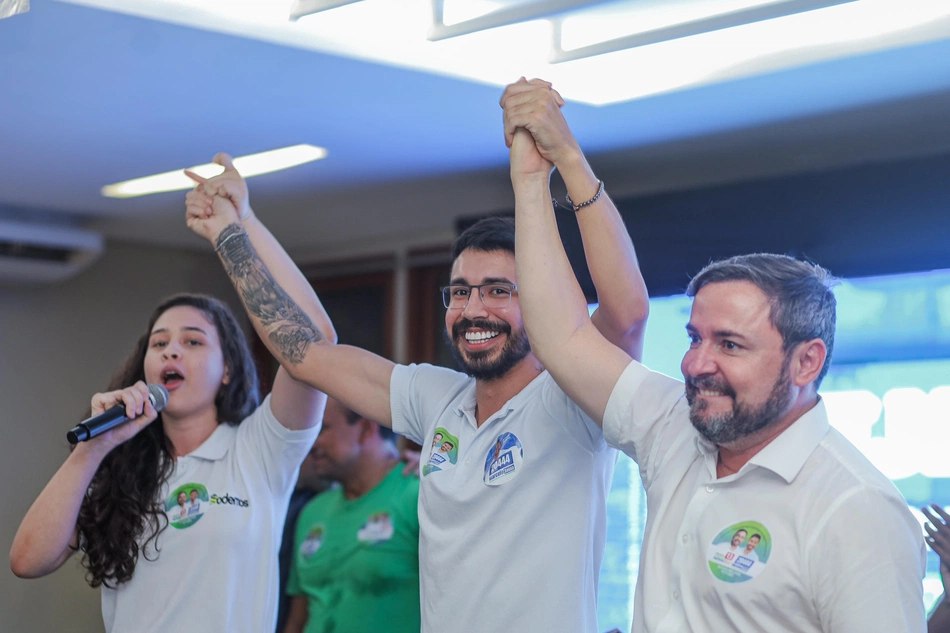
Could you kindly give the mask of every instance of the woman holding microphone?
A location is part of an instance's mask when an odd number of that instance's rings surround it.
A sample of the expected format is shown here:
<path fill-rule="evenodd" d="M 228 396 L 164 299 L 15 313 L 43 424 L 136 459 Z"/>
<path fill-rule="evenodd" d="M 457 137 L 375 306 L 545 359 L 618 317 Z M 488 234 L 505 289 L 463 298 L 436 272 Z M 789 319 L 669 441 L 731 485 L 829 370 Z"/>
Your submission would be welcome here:
<path fill-rule="evenodd" d="M 158 305 L 129 359 L 105 392 L 93 395 L 91 406 L 93 416 L 121 403 L 131 421 L 76 446 L 31 507 L 17 532 L 10 555 L 11 567 L 18 576 L 29 578 L 51 574 L 78 550 L 91 587 L 102 586 L 103 619 L 107 633 L 182 630 L 261 633 L 274 627 L 278 597 L 277 555 L 287 504 L 300 464 L 315 441 L 326 400 L 323 394 L 292 379 L 283 367 L 278 371 L 272 392 L 260 403 L 256 372 L 245 337 L 229 309 L 217 299 L 201 295 L 175 295 Z M 317 324 L 296 315 L 275 315 L 274 329 L 291 338 L 336 341 L 332 325 L 303 276 L 280 280 L 307 289 L 323 320 Z M 250 210 L 245 188 L 242 199 L 217 198 L 215 204 L 227 206 L 222 216 L 261 236 L 274 249 L 261 249 L 261 259 L 288 257 Z M 163 384 L 169 391 L 168 405 L 158 414 L 149 400 L 147 384 Z M 180 494 L 195 496 L 195 512 L 178 513 Z M 190 218 L 189 226 L 200 234 L 203 220 Z M 295 266 L 273 266 L 296 272 Z"/>

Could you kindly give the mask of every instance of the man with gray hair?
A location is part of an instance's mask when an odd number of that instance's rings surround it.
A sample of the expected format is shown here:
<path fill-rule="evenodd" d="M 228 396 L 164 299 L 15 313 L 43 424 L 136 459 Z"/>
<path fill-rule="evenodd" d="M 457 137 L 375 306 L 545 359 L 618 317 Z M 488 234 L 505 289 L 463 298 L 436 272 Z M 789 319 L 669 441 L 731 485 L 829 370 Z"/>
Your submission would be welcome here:
<path fill-rule="evenodd" d="M 834 339 L 835 305 L 830 276 L 820 267 L 779 255 L 748 255 L 710 264 L 694 278 L 687 292 L 694 300 L 686 329 L 690 342 L 681 366 L 686 384 L 649 370 L 603 338 L 591 324 L 584 299 L 562 247 L 549 202 L 546 168 L 514 105 L 506 110 L 506 122 L 518 127 L 511 143 L 512 180 L 516 198 L 516 264 L 524 322 L 535 354 L 569 397 L 603 428 L 605 440 L 637 461 L 647 496 L 648 512 L 635 599 L 633 633 L 754 631 L 783 632 L 925 631 L 922 594 L 925 554 L 920 526 L 893 485 L 830 424 L 818 388 L 830 362 Z M 538 173 L 514 167 L 534 164 Z"/>

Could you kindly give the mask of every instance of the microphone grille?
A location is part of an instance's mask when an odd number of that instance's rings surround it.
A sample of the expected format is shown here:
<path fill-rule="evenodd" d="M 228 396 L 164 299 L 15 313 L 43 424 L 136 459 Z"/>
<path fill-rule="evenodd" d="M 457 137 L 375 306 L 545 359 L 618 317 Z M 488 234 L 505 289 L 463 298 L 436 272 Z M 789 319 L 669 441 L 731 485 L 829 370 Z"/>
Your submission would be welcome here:
<path fill-rule="evenodd" d="M 150 399 L 156 412 L 160 412 L 164 409 L 168 402 L 169 394 L 167 390 L 163 385 L 157 384 L 150 384 L 148 387 L 150 394 Z"/>

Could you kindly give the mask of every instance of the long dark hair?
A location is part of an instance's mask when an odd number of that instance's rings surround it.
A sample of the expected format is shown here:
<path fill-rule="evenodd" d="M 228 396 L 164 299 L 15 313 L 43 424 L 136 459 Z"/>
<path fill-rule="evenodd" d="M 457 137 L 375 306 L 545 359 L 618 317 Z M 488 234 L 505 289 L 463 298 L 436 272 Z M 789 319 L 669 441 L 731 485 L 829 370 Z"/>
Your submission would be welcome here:
<path fill-rule="evenodd" d="M 140 553 L 149 561 L 149 548 L 158 556 L 157 537 L 168 525 L 163 500 L 158 498 L 159 492 L 170 476 L 174 462 L 171 445 L 159 414 L 158 419 L 129 440 L 113 449 L 103 461 L 93 478 L 81 506 L 77 521 L 83 565 L 87 570 L 86 579 L 92 587 L 114 587 L 131 579 Z M 206 295 L 178 294 L 165 299 L 153 311 L 144 334 L 139 339 L 133 352 L 111 381 L 108 391 L 125 388 L 144 378 L 144 363 L 151 331 L 158 319 L 169 309 L 180 306 L 190 306 L 202 311 L 216 327 L 230 381 L 220 387 L 215 399 L 218 422 L 237 425 L 257 407 L 260 401 L 256 369 L 244 334 L 230 309 L 217 299 Z"/>

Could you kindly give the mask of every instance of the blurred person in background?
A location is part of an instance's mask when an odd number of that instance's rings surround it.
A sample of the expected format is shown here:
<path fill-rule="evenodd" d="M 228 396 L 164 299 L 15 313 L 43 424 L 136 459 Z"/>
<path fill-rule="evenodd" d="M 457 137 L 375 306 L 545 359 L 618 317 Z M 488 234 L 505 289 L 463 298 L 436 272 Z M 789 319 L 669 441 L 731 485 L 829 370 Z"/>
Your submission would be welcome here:
<path fill-rule="evenodd" d="M 332 488 L 311 500 L 301 511 L 296 526 L 287 594 L 293 597 L 283 633 L 321 633 L 325 631 L 385 631 L 393 633 L 418 633 L 420 629 L 418 478 L 405 473 L 392 431 L 351 411 L 335 400 L 329 399 L 323 427 L 307 460 L 312 460 L 314 473 L 336 483 Z"/>

